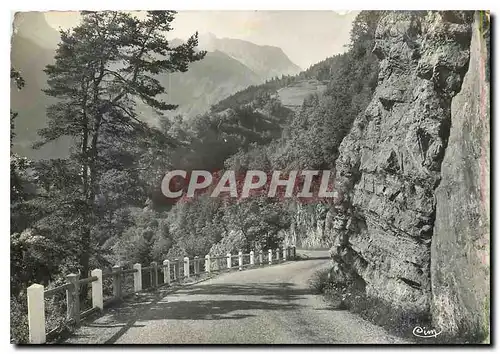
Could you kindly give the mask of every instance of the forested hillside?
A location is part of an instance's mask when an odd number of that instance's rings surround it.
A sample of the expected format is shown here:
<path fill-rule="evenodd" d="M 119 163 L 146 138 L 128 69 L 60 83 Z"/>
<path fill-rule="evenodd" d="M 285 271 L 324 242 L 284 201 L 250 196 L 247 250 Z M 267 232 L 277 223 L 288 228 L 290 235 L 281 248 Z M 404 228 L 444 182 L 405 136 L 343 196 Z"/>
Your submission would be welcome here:
<path fill-rule="evenodd" d="M 204 60 L 187 64 L 190 70 L 179 72 L 175 70 L 154 74 L 166 91 L 158 97 L 175 106 L 174 110 L 162 111 L 161 115 L 172 117 L 181 114 L 187 119 L 206 112 L 211 105 L 232 94 L 251 85 L 258 85 L 276 76 L 299 72 L 300 68 L 294 64 L 290 60 L 280 48 L 260 45 L 245 41 L 226 38 L 220 39 L 209 35 L 209 40 L 197 44 L 196 50 L 208 50 Z M 38 138 L 37 131 L 47 125 L 46 107 L 58 99 L 41 93 L 46 87 L 47 78 L 43 71 L 45 65 L 53 63 L 56 47 L 60 40 L 60 33 L 48 25 L 42 12 L 20 12 L 15 15 L 11 57 L 12 66 L 16 68 L 30 84 L 22 90 L 11 90 L 11 106 L 20 114 L 15 128 L 16 132 L 13 148 L 16 152 L 36 160 L 68 157 L 71 142 L 69 136 L 62 137 L 45 145 L 40 149 L 35 150 L 30 147 Z M 158 128 L 160 118 L 155 110 L 137 98 L 137 111 L 139 119 Z M 175 46 L 185 42 L 168 35 L 169 44 Z"/>
<path fill-rule="evenodd" d="M 88 273 L 89 269 L 110 267 L 115 264 L 147 263 L 172 257 L 200 255 L 263 249 L 281 244 L 295 221 L 298 204 L 270 198 L 252 198 L 230 203 L 203 195 L 193 200 L 172 203 L 161 194 L 160 183 L 165 171 L 175 169 L 234 170 L 241 173 L 247 170 L 333 169 L 340 144 L 358 114 L 366 108 L 377 82 L 378 64 L 372 51 L 379 12 L 361 12 L 354 21 L 348 50 L 343 54 L 331 57 L 296 76 L 281 76 L 247 88 L 212 106 L 211 110 L 190 120 L 164 115 L 154 127 L 140 117 L 142 108 L 134 104 L 138 99 L 147 109 L 169 112 L 174 106 L 157 98 L 174 89 L 174 80 L 169 88 L 153 75 L 166 71 L 189 72 L 192 63 L 201 67 L 209 62 L 205 52 L 196 51 L 197 36 L 174 48 L 164 40 L 162 31 L 168 31 L 176 13 L 157 11 L 142 21 L 124 12 L 85 12 L 83 23 L 70 32 L 62 34 L 53 65 L 44 68 L 48 78 L 47 94 L 58 100 L 47 109 L 48 125 L 38 132 L 41 138 L 38 147 L 69 135 L 74 143 L 68 158 L 10 163 L 16 190 L 11 202 L 11 303 L 14 316 L 11 336 L 18 341 L 26 341 L 25 316 L 25 289 L 30 283 L 55 284 L 70 272 Z M 296 112 L 280 102 L 279 90 L 306 80 L 314 80 L 325 87 L 307 98 Z M 171 54 L 168 60 L 155 59 L 167 53 Z M 21 91 L 33 85 L 28 79 Z M 311 207 L 321 208 L 324 201 Z M 124 66 L 115 65 L 120 59 Z"/>

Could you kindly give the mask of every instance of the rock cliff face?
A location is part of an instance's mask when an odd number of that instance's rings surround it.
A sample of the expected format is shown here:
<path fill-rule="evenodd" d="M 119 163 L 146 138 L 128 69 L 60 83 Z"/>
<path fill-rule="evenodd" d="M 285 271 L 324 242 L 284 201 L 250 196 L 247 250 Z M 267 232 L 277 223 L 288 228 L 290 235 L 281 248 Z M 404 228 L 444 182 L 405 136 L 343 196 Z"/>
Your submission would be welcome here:
<path fill-rule="evenodd" d="M 464 79 L 460 93 L 453 98 L 451 109 L 451 127 L 449 141 L 441 168 L 442 181 L 435 192 L 436 200 L 436 218 L 431 246 L 432 316 L 435 325 L 452 335 L 482 340 L 489 332 L 489 299 L 490 285 L 489 267 L 490 207 L 489 203 L 490 189 L 489 183 L 490 167 L 490 118 L 488 58 L 487 40 L 489 35 L 487 22 L 483 16 L 476 14 L 472 32 L 469 69 Z"/>
<path fill-rule="evenodd" d="M 332 244 L 332 211 L 323 204 L 296 204 L 293 209 L 292 214 L 293 215 L 290 229 L 283 234 L 285 244 L 295 245 L 300 248 L 329 248 Z"/>
<path fill-rule="evenodd" d="M 380 60 L 379 82 L 368 109 L 356 119 L 350 132 L 342 142 L 336 168 L 335 189 L 338 193 L 338 200 L 332 217 L 333 257 L 344 271 L 359 278 L 363 282 L 367 295 L 380 299 L 405 314 L 419 316 L 429 314 L 431 306 L 431 245 L 434 239 L 436 214 L 435 192 L 441 180 L 441 168 L 449 140 L 452 117 L 452 99 L 460 90 L 468 68 L 471 39 L 472 12 L 427 12 L 387 12 L 381 19 L 377 29 L 374 52 Z"/>

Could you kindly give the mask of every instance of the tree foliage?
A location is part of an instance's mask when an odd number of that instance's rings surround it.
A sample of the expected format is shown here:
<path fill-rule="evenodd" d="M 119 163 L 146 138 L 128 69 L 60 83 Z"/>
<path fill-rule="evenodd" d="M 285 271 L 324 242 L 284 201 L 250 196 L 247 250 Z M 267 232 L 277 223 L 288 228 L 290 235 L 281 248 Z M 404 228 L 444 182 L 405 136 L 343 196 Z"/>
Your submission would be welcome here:
<path fill-rule="evenodd" d="M 139 200 L 144 197 L 138 172 L 148 153 L 175 146 L 173 139 L 140 120 L 135 110 L 138 99 L 154 109 L 162 111 L 176 108 L 156 97 L 166 92 L 155 75 L 179 71 L 186 71 L 190 62 L 202 59 L 205 53 L 196 51 L 197 34 L 193 35 L 187 42 L 172 48 L 164 35 L 170 30 L 175 11 L 148 11 L 145 19 L 140 19 L 129 13 L 114 11 L 84 12 L 81 24 L 71 30 L 61 32 L 61 41 L 56 52 L 55 63 L 47 66 L 48 86 L 44 93 L 59 100 L 48 109 L 48 127 L 39 131 L 42 139 L 36 147 L 64 136 L 72 136 L 75 142 L 75 147 L 64 168 L 67 173 L 65 179 L 66 189 L 60 197 L 73 212 L 74 228 L 80 235 L 81 249 L 79 263 L 81 273 L 88 274 L 90 255 L 96 252 L 93 240 L 108 227 L 106 225 L 120 205 L 130 205 L 132 199 Z"/>

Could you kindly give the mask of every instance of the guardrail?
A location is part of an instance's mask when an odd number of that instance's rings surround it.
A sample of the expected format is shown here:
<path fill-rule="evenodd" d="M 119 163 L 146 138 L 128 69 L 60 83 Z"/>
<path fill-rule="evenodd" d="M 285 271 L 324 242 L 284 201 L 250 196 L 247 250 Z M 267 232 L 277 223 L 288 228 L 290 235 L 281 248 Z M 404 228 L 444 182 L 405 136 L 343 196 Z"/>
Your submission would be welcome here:
<path fill-rule="evenodd" d="M 78 274 L 70 274 L 66 276 L 67 283 L 57 287 L 46 290 L 44 286 L 39 284 L 34 284 L 27 288 L 29 344 L 44 344 L 46 340 L 57 328 L 46 334 L 45 311 L 45 299 L 65 291 L 67 304 L 66 323 L 72 323 L 79 325 L 81 319 L 95 312 L 103 310 L 105 306 L 124 297 L 123 290 L 124 275 L 133 273 L 133 293 L 161 286 L 168 286 L 175 282 L 179 283 L 183 280 L 188 280 L 193 276 L 197 276 L 236 269 L 240 271 L 246 268 L 268 265 L 296 258 L 296 246 L 273 249 L 268 249 L 266 258 L 262 249 L 257 254 L 253 251 L 247 254 L 240 252 L 236 255 L 228 253 L 224 256 L 216 256 L 206 255 L 203 260 L 196 256 L 190 260 L 188 256 L 182 259 L 166 260 L 160 265 L 156 262 L 152 262 L 149 266 L 145 267 L 138 263 L 129 269 L 123 269 L 119 266 L 112 267 L 111 271 L 105 273 L 100 269 L 94 269 L 88 278 L 80 279 Z M 91 309 L 80 312 L 80 286 L 91 283 L 92 305 Z M 113 297 L 108 301 L 104 301 L 103 292 L 103 279 L 112 278 Z M 149 283 L 149 287 L 143 287 L 143 282 L 146 278 Z M 163 273 L 163 282 L 159 282 L 159 273 Z M 150 277 L 144 278 L 143 273 L 148 272 Z M 244 263 L 247 258 L 249 263 Z"/>

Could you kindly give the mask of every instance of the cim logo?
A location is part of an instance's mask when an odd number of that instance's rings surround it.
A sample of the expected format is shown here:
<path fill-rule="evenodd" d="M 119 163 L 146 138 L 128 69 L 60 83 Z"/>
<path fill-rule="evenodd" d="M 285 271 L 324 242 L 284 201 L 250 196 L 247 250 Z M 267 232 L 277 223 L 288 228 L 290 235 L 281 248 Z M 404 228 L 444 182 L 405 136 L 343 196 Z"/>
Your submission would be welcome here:
<path fill-rule="evenodd" d="M 430 338 L 434 337 L 435 338 L 440 334 L 442 333 L 442 330 L 438 332 L 436 329 L 427 329 L 426 327 L 422 327 L 418 326 L 413 329 L 413 335 L 417 337 L 424 338 Z"/>

